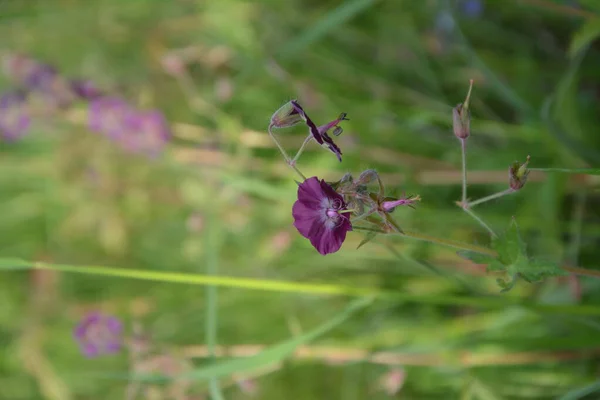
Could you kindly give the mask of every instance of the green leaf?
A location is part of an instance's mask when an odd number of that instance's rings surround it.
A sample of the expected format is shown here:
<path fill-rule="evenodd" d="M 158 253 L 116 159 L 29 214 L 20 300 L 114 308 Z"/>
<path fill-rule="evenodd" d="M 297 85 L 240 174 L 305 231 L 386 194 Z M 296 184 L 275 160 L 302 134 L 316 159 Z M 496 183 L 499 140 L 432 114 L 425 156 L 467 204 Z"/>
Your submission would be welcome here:
<path fill-rule="evenodd" d="M 229 376 L 236 373 L 253 370 L 262 366 L 278 362 L 293 354 L 297 347 L 304 345 L 314 340 L 330 331 L 345 321 L 357 312 L 368 305 L 372 302 L 372 298 L 363 298 L 351 302 L 344 310 L 316 328 L 303 334 L 269 347 L 260 353 L 250 357 L 239 358 L 215 362 L 214 364 L 201 368 L 195 370 L 189 373 L 176 378 L 199 379 L 208 379 Z M 133 375 L 130 379 L 140 381 L 164 381 L 166 378 L 148 375 Z"/>
<path fill-rule="evenodd" d="M 357 249 L 361 248 L 363 245 L 369 242 L 374 239 L 377 235 L 378 233 L 373 231 L 369 231 L 357 247 Z"/>
<path fill-rule="evenodd" d="M 522 239 L 518 225 L 514 217 L 505 233 L 492 240 L 492 248 L 498 253 L 497 257 L 482 254 L 470 251 L 461 251 L 457 253 L 462 257 L 468 259 L 479 264 L 487 264 L 487 272 L 504 273 L 506 276 L 496 279 L 503 292 L 511 290 L 520 278 L 530 283 L 539 282 L 546 278 L 551 277 L 566 275 L 566 272 L 561 269 L 557 264 L 551 262 L 531 259 L 527 256 L 526 249 L 526 244 Z"/>
<path fill-rule="evenodd" d="M 551 173 L 558 173 L 579 174 L 596 175 L 600 175 L 600 168 L 571 168 L 573 169 L 565 168 L 530 168 L 531 171 L 539 171 Z"/>
<path fill-rule="evenodd" d="M 463 258 L 474 262 L 478 264 L 488 264 L 492 263 L 498 259 L 490 255 L 483 254 L 472 251 L 462 250 L 457 252 L 458 255 Z"/>
<path fill-rule="evenodd" d="M 529 283 L 539 282 L 546 278 L 551 277 L 564 276 L 568 275 L 565 271 L 561 269 L 559 265 L 551 261 L 534 259 L 530 259 L 522 265 L 519 271 L 520 276 Z"/>
<path fill-rule="evenodd" d="M 550 262 L 530 259 L 527 255 L 525 242 L 522 240 L 516 220 L 513 219 L 508 229 L 504 234 L 493 241 L 493 247 L 498 253 L 500 263 L 492 263 L 487 269 L 491 271 L 505 271 L 509 279 L 499 279 L 498 283 L 505 292 L 513 288 L 519 276 L 529 283 L 539 282 L 549 277 L 567 275 L 558 265 Z"/>
<path fill-rule="evenodd" d="M 0 259 L 0 270 L 11 270 L 30 269 L 31 267 L 31 263 L 17 258 L 2 258 L 4 259 Z"/>
<path fill-rule="evenodd" d="M 521 238 L 519 229 L 514 217 L 507 231 L 503 235 L 499 236 L 492 241 L 492 246 L 498 253 L 498 257 L 501 263 L 505 265 L 510 265 L 516 262 L 520 254 L 525 254 L 526 250 L 526 246 Z"/>
<path fill-rule="evenodd" d="M 588 19 L 574 35 L 571 41 L 569 49 L 569 56 L 574 57 L 583 50 L 584 50 L 595 40 L 600 36 L 600 19 L 596 18 Z"/>

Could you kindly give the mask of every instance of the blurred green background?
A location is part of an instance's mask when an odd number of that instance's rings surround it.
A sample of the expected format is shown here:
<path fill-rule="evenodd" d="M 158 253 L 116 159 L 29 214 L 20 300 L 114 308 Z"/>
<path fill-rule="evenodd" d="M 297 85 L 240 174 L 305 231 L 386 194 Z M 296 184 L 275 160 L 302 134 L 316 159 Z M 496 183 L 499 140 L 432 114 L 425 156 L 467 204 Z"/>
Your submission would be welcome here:
<path fill-rule="evenodd" d="M 379 170 L 390 194 L 415 193 L 423 198 L 416 210 L 399 209 L 393 214 L 403 228 L 453 240 L 489 246 L 489 235 L 454 203 L 461 197 L 460 146 L 451 129 L 451 108 L 464 99 L 470 78 L 475 80 L 468 154 L 469 197 L 475 199 L 507 188 L 509 163 L 532 156 L 532 167 L 590 168 L 600 164 L 599 106 L 600 86 L 600 2 L 544 0 L 417 1 L 211 0 L 7 0 L 0 2 L 0 50 L 27 54 L 55 67 L 66 77 L 83 77 L 139 107 L 161 109 L 174 132 L 163 157 L 152 158 L 131 154 L 86 127 L 86 102 L 34 119 L 30 132 L 18 142 L 0 141 L 0 257 L 60 264 L 252 278 L 259 290 L 195 285 L 43 270 L 5 271 L 0 274 L 0 399 L 311 399 L 599 399 L 600 280 L 573 276 L 531 285 L 521 281 L 510 293 L 500 293 L 494 278 L 450 249 L 399 237 L 381 237 L 356 250 L 364 235 L 351 232 L 341 251 L 323 258 L 292 226 L 291 207 L 296 198 L 296 178 L 265 133 L 270 116 L 285 102 L 296 97 L 315 121 L 323 124 L 344 111 L 350 118 L 337 142 L 345 153 L 343 162 L 312 144 L 297 164 L 306 175 L 333 180 L 371 168 Z M 531 253 L 570 266 L 597 268 L 600 242 L 599 178 L 585 175 L 533 173 L 521 192 L 477 207 L 479 215 L 499 231 L 515 216 Z M 83 358 L 72 336 L 72 329 L 89 310 L 100 310 L 124 320 L 129 346 L 146 346 L 147 356 L 134 362 L 127 352 L 95 359 Z M 294 282 L 354 286 L 398 293 L 399 297 L 376 301 L 347 316 L 348 296 L 316 295 L 293 289 Z M 236 363 L 238 357 L 296 337 L 302 346 L 287 358 L 273 351 L 247 365 Z M 190 381 L 134 383 L 126 375 L 134 368 L 174 376 L 193 370 L 199 374 Z M 276 133 L 292 153 L 305 137 L 301 126 Z M 227 372 L 217 373 L 207 355 L 214 343 L 226 349 Z M 273 280 L 290 282 L 292 290 L 260 290 Z M 7 92 L 15 83 L 3 76 L 0 87 Z"/>

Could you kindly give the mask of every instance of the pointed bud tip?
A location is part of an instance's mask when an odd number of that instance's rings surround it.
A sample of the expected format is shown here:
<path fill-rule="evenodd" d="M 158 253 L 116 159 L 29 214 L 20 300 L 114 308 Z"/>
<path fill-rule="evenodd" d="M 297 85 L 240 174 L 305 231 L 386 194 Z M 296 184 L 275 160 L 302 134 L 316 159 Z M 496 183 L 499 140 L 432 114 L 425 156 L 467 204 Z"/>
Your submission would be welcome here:
<path fill-rule="evenodd" d="M 530 171 L 527 168 L 530 161 L 530 156 L 528 155 L 526 159 L 525 163 L 522 164 L 516 161 L 509 167 L 509 185 L 511 189 L 515 190 L 520 190 L 525 184 Z"/>

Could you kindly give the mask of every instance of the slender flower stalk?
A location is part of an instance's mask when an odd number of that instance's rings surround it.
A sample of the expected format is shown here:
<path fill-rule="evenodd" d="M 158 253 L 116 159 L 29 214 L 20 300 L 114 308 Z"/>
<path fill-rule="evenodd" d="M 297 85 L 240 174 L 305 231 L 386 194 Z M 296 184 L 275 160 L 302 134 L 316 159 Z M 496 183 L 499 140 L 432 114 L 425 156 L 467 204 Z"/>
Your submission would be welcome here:
<path fill-rule="evenodd" d="M 497 237 L 497 235 L 490 226 L 485 223 L 485 221 L 478 216 L 471 210 L 470 209 L 466 207 L 462 209 L 473 218 L 483 227 L 489 232 L 492 237 Z"/>
<path fill-rule="evenodd" d="M 510 188 L 500 192 L 490 195 L 474 201 L 466 203 L 465 209 L 470 208 L 474 207 L 473 206 L 481 204 L 489 201 L 495 199 L 508 195 L 509 195 L 516 192 L 514 189 Z"/>
<path fill-rule="evenodd" d="M 306 146 L 313 138 L 312 134 L 309 134 L 302 144 L 295 156 L 291 161 L 291 162 L 295 164 L 298 159 L 303 152 Z"/>
<path fill-rule="evenodd" d="M 462 202 L 463 206 L 467 204 L 467 178 L 466 155 L 466 151 L 467 140 L 466 138 L 464 139 L 460 139 L 461 143 L 462 166 Z"/>

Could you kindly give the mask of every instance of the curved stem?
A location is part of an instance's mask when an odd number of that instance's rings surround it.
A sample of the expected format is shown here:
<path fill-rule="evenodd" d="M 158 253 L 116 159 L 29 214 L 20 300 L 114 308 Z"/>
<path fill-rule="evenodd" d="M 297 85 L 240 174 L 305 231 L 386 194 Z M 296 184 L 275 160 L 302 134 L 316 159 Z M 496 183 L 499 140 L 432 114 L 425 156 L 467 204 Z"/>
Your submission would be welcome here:
<path fill-rule="evenodd" d="M 516 192 L 516 191 L 510 188 L 503 191 L 487 196 L 472 202 L 466 203 L 464 204 L 466 204 L 465 208 L 469 208 L 482 203 L 508 195 Z"/>
<path fill-rule="evenodd" d="M 595 270 L 578 267 L 564 266 L 562 266 L 563 269 L 568 272 L 578 275 L 592 277 L 600 278 L 600 270 Z"/>
<path fill-rule="evenodd" d="M 307 138 L 305 139 L 292 161 L 290 162 L 295 163 L 303 152 L 303 151 L 305 147 L 313 138 L 312 134 L 309 134 Z"/>
<path fill-rule="evenodd" d="M 493 230 L 489 225 L 485 223 L 486 222 L 469 209 L 465 207 L 463 207 L 463 211 L 464 211 L 477 221 L 477 222 L 489 232 L 493 238 L 497 237 L 496 233 Z"/>

